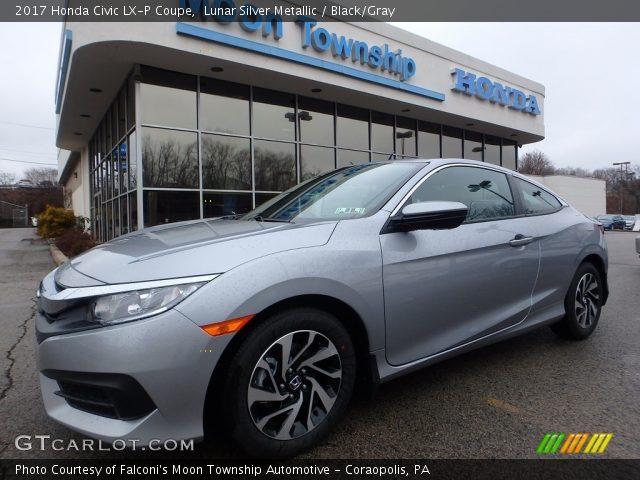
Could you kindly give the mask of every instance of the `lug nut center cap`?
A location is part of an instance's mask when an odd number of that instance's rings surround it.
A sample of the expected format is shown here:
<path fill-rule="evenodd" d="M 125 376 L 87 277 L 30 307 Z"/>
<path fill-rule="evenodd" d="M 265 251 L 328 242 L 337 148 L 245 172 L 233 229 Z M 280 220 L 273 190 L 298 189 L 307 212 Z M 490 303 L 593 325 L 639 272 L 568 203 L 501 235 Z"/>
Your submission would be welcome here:
<path fill-rule="evenodd" d="M 300 376 L 299 375 L 295 375 L 289 382 L 289 388 L 293 391 L 297 391 L 302 385 L 302 380 Z"/>

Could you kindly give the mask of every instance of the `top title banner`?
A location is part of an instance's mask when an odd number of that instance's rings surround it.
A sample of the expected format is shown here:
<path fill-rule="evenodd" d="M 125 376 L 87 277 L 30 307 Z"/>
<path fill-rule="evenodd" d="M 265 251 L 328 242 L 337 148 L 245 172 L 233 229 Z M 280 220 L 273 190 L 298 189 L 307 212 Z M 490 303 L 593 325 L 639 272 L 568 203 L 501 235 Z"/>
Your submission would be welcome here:
<path fill-rule="evenodd" d="M 266 15 L 272 14 L 281 16 L 284 21 L 296 21 L 301 15 L 323 21 L 385 21 L 389 22 L 420 21 L 499 21 L 640 21 L 640 3 L 626 0 L 576 0 L 559 2 L 555 0 L 538 0 L 534 3 L 514 0 L 457 0 L 453 3 L 440 0 L 305 0 L 249 0 L 245 1 L 235 0 L 1 0 L 0 5 L 0 21 L 23 22 L 53 22 L 76 21 L 104 22 L 141 21 L 201 21 L 212 15 L 227 15 L 234 22 L 241 16 Z"/>

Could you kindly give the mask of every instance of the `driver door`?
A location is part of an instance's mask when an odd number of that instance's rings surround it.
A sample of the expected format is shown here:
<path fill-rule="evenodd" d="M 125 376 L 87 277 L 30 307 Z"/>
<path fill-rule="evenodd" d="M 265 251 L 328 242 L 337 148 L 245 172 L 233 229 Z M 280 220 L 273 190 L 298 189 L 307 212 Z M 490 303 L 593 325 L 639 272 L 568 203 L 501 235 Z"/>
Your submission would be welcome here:
<path fill-rule="evenodd" d="M 381 239 L 386 326 L 386 345 L 387 359 L 391 365 L 402 365 L 437 354 L 522 322 L 528 314 L 540 259 L 539 241 L 531 224 L 525 217 L 517 217 L 514 199 L 506 174 L 490 168 L 454 164 L 430 173 L 405 203 L 440 200 L 462 202 L 469 208 L 465 223 L 452 230 L 420 230 L 383 234 Z"/>

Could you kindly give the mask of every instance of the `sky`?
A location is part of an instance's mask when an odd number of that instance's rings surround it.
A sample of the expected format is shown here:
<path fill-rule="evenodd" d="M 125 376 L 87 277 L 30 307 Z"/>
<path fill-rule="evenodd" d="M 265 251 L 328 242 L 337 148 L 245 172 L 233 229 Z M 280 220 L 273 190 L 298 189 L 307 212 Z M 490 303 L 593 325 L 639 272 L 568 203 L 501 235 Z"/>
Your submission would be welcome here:
<path fill-rule="evenodd" d="M 637 48 L 640 43 L 640 23 L 398 23 L 400 27 L 543 84 L 546 89 L 544 114 L 546 137 L 543 141 L 524 146 L 520 154 L 537 149 L 543 151 L 557 167 L 571 166 L 592 169 L 610 167 L 613 162 L 628 161 L 640 165 L 640 149 L 632 146 L 640 134 L 640 65 Z M 61 26 L 56 23 L 17 24 L 3 24 L 0 30 L 0 63 L 3 73 L 0 77 L 0 172 L 13 172 L 19 177 L 25 168 L 56 165 L 54 97 Z M 32 164 L 12 162 L 5 159 L 36 162 Z"/>

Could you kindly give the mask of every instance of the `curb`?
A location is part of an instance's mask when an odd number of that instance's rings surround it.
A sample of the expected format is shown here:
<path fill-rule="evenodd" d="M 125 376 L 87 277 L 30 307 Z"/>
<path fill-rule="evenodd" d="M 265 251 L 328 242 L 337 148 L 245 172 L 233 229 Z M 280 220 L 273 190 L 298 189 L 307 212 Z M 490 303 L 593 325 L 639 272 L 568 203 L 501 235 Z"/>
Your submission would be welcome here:
<path fill-rule="evenodd" d="M 59 266 L 64 263 L 68 261 L 69 259 L 58 247 L 51 243 L 50 248 L 50 252 L 54 262 L 55 262 L 57 266 Z"/>

